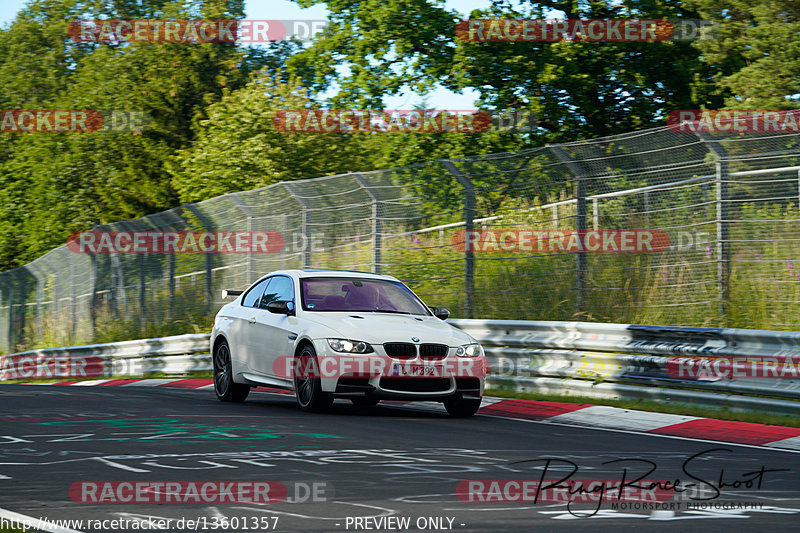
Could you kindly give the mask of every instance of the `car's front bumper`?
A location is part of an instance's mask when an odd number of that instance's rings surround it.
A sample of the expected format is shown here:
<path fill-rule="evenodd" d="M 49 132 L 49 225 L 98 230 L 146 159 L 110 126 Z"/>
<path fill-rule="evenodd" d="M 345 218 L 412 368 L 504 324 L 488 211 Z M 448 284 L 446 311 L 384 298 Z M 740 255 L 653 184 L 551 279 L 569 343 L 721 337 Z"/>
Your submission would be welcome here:
<path fill-rule="evenodd" d="M 465 398 L 481 398 L 483 393 L 487 366 L 485 356 L 461 357 L 455 355 L 456 347 L 451 347 L 445 357 L 438 359 L 416 357 L 399 359 L 390 357 L 379 346 L 375 346 L 375 353 L 360 355 L 344 355 L 335 352 L 321 342 L 316 344 L 322 390 L 338 397 L 350 398 L 367 396 L 373 398 L 407 400 L 440 400 L 459 395 Z"/>

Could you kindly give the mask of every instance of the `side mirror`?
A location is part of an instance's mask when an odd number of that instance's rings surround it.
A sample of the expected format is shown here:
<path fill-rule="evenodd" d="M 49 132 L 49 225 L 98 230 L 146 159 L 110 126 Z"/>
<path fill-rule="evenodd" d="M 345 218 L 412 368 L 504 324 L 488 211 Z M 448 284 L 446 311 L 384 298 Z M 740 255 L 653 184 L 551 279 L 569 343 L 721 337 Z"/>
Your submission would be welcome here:
<path fill-rule="evenodd" d="M 222 292 L 222 298 L 224 299 L 230 296 L 237 296 L 241 295 L 244 291 L 236 290 L 231 290 L 223 289 Z"/>
<path fill-rule="evenodd" d="M 294 316 L 295 312 L 294 303 L 291 301 L 281 301 L 278 300 L 267 303 L 267 310 L 272 313 L 279 314 L 284 314 L 288 316 Z"/>
<path fill-rule="evenodd" d="M 430 307 L 430 309 L 435 316 L 441 320 L 445 320 L 449 318 L 450 314 L 449 310 L 443 307 Z"/>

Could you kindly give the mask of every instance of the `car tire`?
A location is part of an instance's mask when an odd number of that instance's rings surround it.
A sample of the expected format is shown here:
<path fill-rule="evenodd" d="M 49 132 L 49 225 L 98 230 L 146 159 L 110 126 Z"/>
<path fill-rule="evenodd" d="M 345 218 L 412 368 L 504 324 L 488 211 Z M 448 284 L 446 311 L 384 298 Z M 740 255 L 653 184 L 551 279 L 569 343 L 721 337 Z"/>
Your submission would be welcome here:
<path fill-rule="evenodd" d="M 319 376 L 319 366 L 314 348 L 310 345 L 306 345 L 297 357 L 299 360 L 295 366 L 297 372 L 303 374 L 294 376 L 295 392 L 297 403 L 301 410 L 308 412 L 324 412 L 328 410 L 333 403 L 333 395 L 322 390 L 321 383 Z"/>
<path fill-rule="evenodd" d="M 460 395 L 444 400 L 444 405 L 448 413 L 453 417 L 461 418 L 473 416 L 478 410 L 481 404 L 482 399 L 464 399 Z"/>
<path fill-rule="evenodd" d="M 213 364 L 214 389 L 218 400 L 225 402 L 243 402 L 247 397 L 250 391 L 250 386 L 233 382 L 231 359 L 229 346 L 225 340 L 221 340 L 214 349 Z"/>
<path fill-rule="evenodd" d="M 366 397 L 357 397 L 349 399 L 355 406 L 366 407 L 376 406 L 380 401 L 378 398 Z"/>

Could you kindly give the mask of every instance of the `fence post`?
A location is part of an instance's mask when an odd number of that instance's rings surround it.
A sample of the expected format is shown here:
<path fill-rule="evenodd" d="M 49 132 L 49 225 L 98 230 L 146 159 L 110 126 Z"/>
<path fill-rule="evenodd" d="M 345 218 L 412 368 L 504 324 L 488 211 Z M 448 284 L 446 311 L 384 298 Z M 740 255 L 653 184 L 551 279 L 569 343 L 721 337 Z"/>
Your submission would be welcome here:
<path fill-rule="evenodd" d="M 240 210 L 247 216 L 247 230 L 249 233 L 250 242 L 252 242 L 253 218 L 257 215 L 243 202 L 238 193 L 229 193 L 225 196 L 229 196 Z M 247 261 L 246 274 L 247 286 L 250 286 L 255 280 L 253 275 L 254 271 L 253 264 L 253 250 L 252 246 L 247 255 Z"/>
<path fill-rule="evenodd" d="M 76 343 L 77 323 L 77 315 L 76 274 L 75 263 L 76 259 L 73 254 L 68 253 L 70 269 L 71 289 L 71 325 L 70 344 Z"/>
<path fill-rule="evenodd" d="M 382 254 L 381 215 L 381 206 L 377 196 L 371 189 L 364 176 L 359 173 L 352 173 L 353 177 L 360 186 L 367 194 L 370 197 L 372 205 L 372 229 L 371 227 L 373 249 L 372 258 L 372 272 L 379 274 L 381 269 Z"/>
<path fill-rule="evenodd" d="M 110 253 L 110 267 L 111 271 L 114 317 L 119 319 L 120 313 L 120 302 L 121 300 L 124 319 L 129 319 L 129 309 L 125 283 L 124 269 L 122 267 L 120 258 L 117 252 Z M 57 282 L 54 286 L 54 296 L 57 292 Z M 56 302 L 56 313 L 58 310 L 57 303 L 57 299 L 53 298 Z"/>
<path fill-rule="evenodd" d="M 213 307 L 214 300 L 213 281 L 213 254 L 208 253 L 204 253 L 205 281 L 205 312 L 210 313 Z M 215 229 L 214 221 L 197 208 L 197 204 L 189 204 L 184 207 L 195 216 L 202 225 L 205 231 L 211 231 Z"/>
<path fill-rule="evenodd" d="M 169 317 L 171 321 L 175 316 L 176 282 L 176 266 L 175 253 L 171 251 L 168 258 L 168 278 L 169 308 Z"/>
<path fill-rule="evenodd" d="M 575 228 L 581 238 L 585 234 L 587 226 L 586 221 L 587 214 L 586 203 L 585 177 L 579 166 L 560 145 L 547 144 L 546 147 L 563 163 L 574 178 L 576 185 L 576 215 Z M 580 246 L 576 256 L 576 290 L 575 305 L 576 315 L 585 315 L 586 311 L 585 295 L 586 289 L 586 282 L 587 260 L 586 252 Z"/>
<path fill-rule="evenodd" d="M 146 288 L 145 265 L 145 253 L 137 253 L 138 281 L 139 316 L 140 328 L 146 328 L 147 317 L 146 300 Z"/>
<path fill-rule="evenodd" d="M 310 217 L 308 200 L 299 195 L 295 187 L 291 183 L 281 182 L 286 189 L 302 207 L 302 215 L 301 230 L 304 240 L 303 244 L 302 263 L 302 268 L 309 268 L 311 265 L 311 246 L 310 223 Z"/>
<path fill-rule="evenodd" d="M 15 290 L 15 278 L 13 269 L 9 274 L 10 279 L 8 284 L 9 288 L 8 298 L 9 304 L 8 321 L 8 339 L 9 349 L 12 353 L 16 351 L 15 333 L 15 314 L 14 310 Z"/>
<path fill-rule="evenodd" d="M 91 295 L 89 311 L 90 327 L 90 332 L 89 341 L 93 340 L 95 335 L 97 308 L 97 301 L 98 297 L 97 293 L 98 279 L 98 271 L 97 258 L 95 254 L 89 254 L 90 266 L 90 273 Z M 37 287 L 37 307 L 38 305 L 38 289 Z"/>
<path fill-rule="evenodd" d="M 697 131 L 697 135 L 700 139 L 716 157 L 715 181 L 716 187 L 716 215 L 715 219 L 716 227 L 717 284 L 718 302 L 718 312 L 721 319 L 725 322 L 728 315 L 730 280 L 730 254 L 728 210 L 729 188 L 729 171 L 728 152 L 722 145 L 707 132 Z"/>
<path fill-rule="evenodd" d="M 139 328 L 145 328 L 147 320 L 146 289 L 145 266 L 145 253 L 136 253 L 136 269 L 138 276 L 138 281 L 137 294 L 139 314 Z M 118 223 L 125 231 L 135 232 L 141 230 L 130 221 L 122 221 Z M 155 229 L 159 228 L 148 218 L 144 217 L 142 220 Z M 142 329 L 143 334 L 145 329 Z"/>
<path fill-rule="evenodd" d="M 37 302 L 36 309 L 36 323 L 38 336 L 39 335 L 40 337 L 43 331 L 44 320 L 42 306 L 42 301 L 44 297 L 44 292 L 47 276 L 42 269 L 37 268 L 40 276 L 37 276 L 36 295 Z"/>
<path fill-rule="evenodd" d="M 474 252 L 469 246 L 467 236 L 471 236 L 474 229 L 475 199 L 475 188 L 473 182 L 454 165 L 451 160 L 447 159 L 439 160 L 442 164 L 457 180 L 464 189 L 464 208 L 465 230 L 465 250 L 464 254 L 465 262 L 465 279 L 464 283 L 465 301 L 465 317 L 472 319 L 474 314 L 474 272 L 475 268 L 474 259 Z"/>

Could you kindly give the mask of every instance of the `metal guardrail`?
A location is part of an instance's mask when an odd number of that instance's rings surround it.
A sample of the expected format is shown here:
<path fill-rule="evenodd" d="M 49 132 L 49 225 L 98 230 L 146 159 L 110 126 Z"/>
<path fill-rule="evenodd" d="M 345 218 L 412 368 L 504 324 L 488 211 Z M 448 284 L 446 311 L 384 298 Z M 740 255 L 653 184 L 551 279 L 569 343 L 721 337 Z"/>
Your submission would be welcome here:
<path fill-rule="evenodd" d="M 209 350 L 209 334 L 189 334 L 175 336 L 100 344 L 34 350 L 3 356 L 0 360 L 0 381 L 16 379 L 42 379 L 98 377 L 143 377 L 155 374 L 188 375 L 212 371 Z"/>
<path fill-rule="evenodd" d="M 740 409 L 800 413 L 800 333 L 737 329 L 658 326 L 572 322 L 478 320 L 453 319 L 450 323 L 468 333 L 484 345 L 490 365 L 489 385 L 523 391 L 623 399 L 645 399 Z M 82 346 L 36 350 L 5 356 L 0 360 L 0 380 L 27 378 L 138 377 L 160 374 L 189 376 L 211 370 L 208 333 Z M 716 358 L 769 358 L 785 373 L 783 378 L 754 378 L 682 377 L 674 372 L 681 361 L 700 360 L 714 361 Z"/>
<path fill-rule="evenodd" d="M 800 414 L 800 332 L 783 332 L 726 328 L 707 328 L 571 322 L 475 320 L 449 320 L 453 324 L 483 343 L 490 366 L 489 385 L 517 391 L 575 395 L 615 399 L 642 399 L 740 409 Z M 761 365 L 766 360 L 780 369 L 778 378 L 734 377 L 723 379 L 716 377 L 681 377 L 679 362 L 691 359 L 713 361 L 719 358 L 733 358 Z"/>

